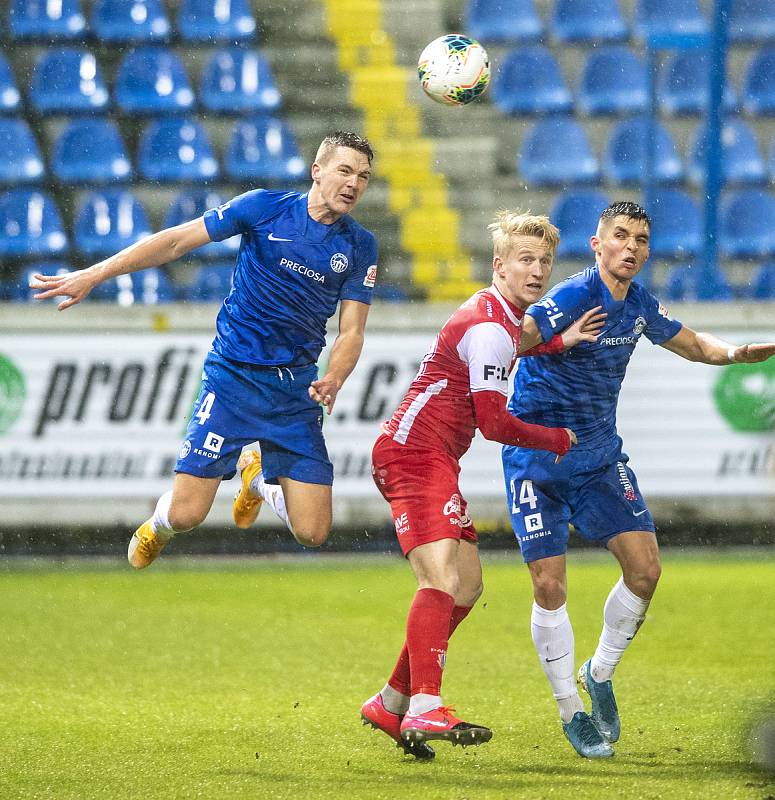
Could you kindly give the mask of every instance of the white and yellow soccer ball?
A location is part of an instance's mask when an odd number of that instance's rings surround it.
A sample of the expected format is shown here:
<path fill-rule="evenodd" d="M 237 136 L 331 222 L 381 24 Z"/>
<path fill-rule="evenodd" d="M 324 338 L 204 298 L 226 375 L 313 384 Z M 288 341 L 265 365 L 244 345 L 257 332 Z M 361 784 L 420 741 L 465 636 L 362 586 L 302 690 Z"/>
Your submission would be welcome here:
<path fill-rule="evenodd" d="M 487 53 L 480 43 L 469 37 L 459 34 L 448 34 L 431 41 L 421 53 L 418 63 L 418 73 L 421 86 L 427 95 L 439 103 L 458 106 L 470 103 L 485 91 L 490 81 L 490 67 Z"/>

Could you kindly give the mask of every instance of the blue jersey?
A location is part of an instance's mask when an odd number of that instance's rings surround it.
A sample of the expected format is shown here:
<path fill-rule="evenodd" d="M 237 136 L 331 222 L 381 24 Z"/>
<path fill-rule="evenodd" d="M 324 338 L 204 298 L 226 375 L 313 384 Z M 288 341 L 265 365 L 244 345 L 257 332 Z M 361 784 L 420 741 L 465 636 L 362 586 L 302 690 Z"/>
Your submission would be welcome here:
<path fill-rule="evenodd" d="M 370 303 L 376 274 L 377 249 L 375 237 L 347 214 L 331 225 L 316 222 L 307 213 L 307 194 L 254 189 L 203 215 L 211 240 L 219 241 L 241 233 L 242 238 L 235 269 L 232 289 L 219 311 L 213 350 L 232 361 L 261 365 L 298 367 L 316 362 L 325 343 L 326 322 L 334 314 L 340 299 Z"/>
<path fill-rule="evenodd" d="M 632 283 L 623 302 L 614 300 L 601 278 L 597 267 L 591 267 L 559 283 L 540 301 L 528 309 L 546 342 L 593 307 L 600 305 L 607 314 L 603 331 L 596 343 L 582 343 L 561 354 L 521 358 L 514 380 L 514 391 L 508 409 L 527 422 L 548 426 L 571 428 L 577 435 L 580 449 L 594 448 L 609 444 L 616 438 L 616 411 L 619 393 L 628 363 L 638 341 L 643 333 L 653 344 L 660 344 L 674 337 L 682 327 L 681 323 L 669 318 L 666 311 L 651 293 L 638 283 Z"/>

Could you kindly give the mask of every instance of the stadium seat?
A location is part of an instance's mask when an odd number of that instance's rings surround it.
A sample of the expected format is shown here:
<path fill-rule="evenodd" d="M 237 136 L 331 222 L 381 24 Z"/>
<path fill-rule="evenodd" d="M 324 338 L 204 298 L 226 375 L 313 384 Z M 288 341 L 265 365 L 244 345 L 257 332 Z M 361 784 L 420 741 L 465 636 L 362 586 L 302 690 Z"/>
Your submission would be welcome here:
<path fill-rule="evenodd" d="M 53 113 L 75 113 L 105 110 L 108 104 L 109 96 L 98 62 L 93 54 L 83 49 L 66 48 L 59 50 L 44 52 L 34 66 L 30 88 L 30 100 L 36 111 L 42 114 Z"/>
<path fill-rule="evenodd" d="M 257 117 L 252 119 L 241 121 L 235 126 L 227 151 L 225 162 L 225 170 L 230 179 L 241 182 L 252 181 L 282 182 L 298 180 L 305 176 L 306 170 L 305 163 L 298 149 L 294 135 L 290 129 L 282 120 L 262 117 Z"/>
<path fill-rule="evenodd" d="M 758 258 L 775 256 L 775 227 L 772 222 L 775 218 L 775 198 L 765 190 L 745 189 L 730 193 L 722 203 L 720 215 L 720 231 L 719 242 L 721 253 L 730 258 Z"/>
<path fill-rule="evenodd" d="M 165 48 L 153 47 L 143 47 L 129 52 L 122 61 L 117 74 L 115 89 L 115 102 L 121 110 L 130 114 L 164 114 L 187 111 L 194 105 L 194 94 L 183 64 L 173 52 Z"/>
<path fill-rule="evenodd" d="M 106 42 L 156 42 L 166 40 L 170 32 L 170 26 L 161 0 L 99 0 L 95 0 L 91 16 L 92 29 L 99 40 Z"/>
<path fill-rule="evenodd" d="M 765 42 L 775 40 L 775 7 L 771 0 L 731 0 L 730 16 L 728 26 L 728 34 L 730 41 L 734 43 L 747 42 Z"/>
<path fill-rule="evenodd" d="M 90 299 L 100 302 L 115 303 L 120 306 L 143 305 L 154 305 L 173 301 L 176 296 L 171 282 L 165 273 L 157 268 L 150 268 L 136 272 L 119 276 L 99 284 L 89 295 Z"/>
<path fill-rule="evenodd" d="M 660 108 L 668 115 L 704 115 L 707 111 L 709 99 L 709 56 L 705 50 L 688 50 L 675 52 L 660 68 L 657 86 L 657 97 Z M 728 79 L 725 84 L 723 99 L 723 108 L 730 113 L 736 109 L 737 98 L 732 84 Z"/>
<path fill-rule="evenodd" d="M 705 34 L 709 31 L 707 21 L 700 8 L 698 0 L 638 0 L 635 11 L 633 23 L 633 31 L 638 38 L 645 40 L 652 36 L 699 34 Z"/>
<path fill-rule="evenodd" d="M 619 184 L 640 184 L 644 176 L 649 120 L 643 117 L 619 121 L 611 130 L 603 161 L 603 172 L 606 180 Z M 657 122 L 654 161 L 654 179 L 661 183 L 674 183 L 683 180 L 684 170 L 671 135 L 664 126 Z"/>
<path fill-rule="evenodd" d="M 13 38 L 21 40 L 39 40 L 47 42 L 58 39 L 82 39 L 86 25 L 85 18 L 81 10 L 81 0 L 13 0 L 10 10 L 10 31 Z"/>
<path fill-rule="evenodd" d="M 754 115 L 768 115 L 775 114 L 775 46 L 763 48 L 751 58 L 744 76 L 742 95 L 742 106 L 747 113 Z"/>
<path fill-rule="evenodd" d="M 737 184 L 760 184 L 766 182 L 767 178 L 765 164 L 760 152 L 757 140 L 750 127 L 743 120 L 736 118 L 729 118 L 724 123 L 721 136 L 722 152 L 721 167 L 724 181 Z M 690 147 L 687 171 L 689 180 L 698 187 L 705 184 L 705 164 L 707 140 L 707 130 L 704 123 L 699 123 L 693 142 Z"/>
<path fill-rule="evenodd" d="M 577 121 L 566 117 L 553 117 L 537 121 L 524 137 L 518 156 L 518 171 L 523 180 L 532 187 L 597 183 L 600 178 L 599 163 L 592 150 L 584 129 Z"/>
<path fill-rule="evenodd" d="M 220 302 L 230 293 L 232 286 L 232 279 L 234 268 L 234 259 L 207 265 L 200 267 L 193 282 L 186 292 L 186 299 L 193 302 Z"/>
<path fill-rule="evenodd" d="M 590 238 L 596 230 L 600 214 L 609 204 L 609 200 L 605 194 L 593 189 L 583 189 L 559 193 L 548 216 L 560 230 L 561 237 L 556 256 L 563 258 L 584 258 L 592 260 L 593 256 L 590 244 Z"/>
<path fill-rule="evenodd" d="M 537 40 L 542 36 L 544 29 L 543 23 L 535 8 L 534 0 L 469 0 L 465 16 L 467 33 L 486 44 L 515 44 Z"/>
<path fill-rule="evenodd" d="M 550 114 L 566 112 L 572 110 L 573 104 L 572 94 L 565 83 L 558 64 L 553 55 L 542 45 L 515 50 L 508 54 L 496 71 L 492 90 L 494 103 L 503 113 L 512 115 L 533 114 Z"/>
<path fill-rule="evenodd" d="M 692 257 L 700 253 L 703 243 L 703 227 L 700 209 L 690 195 L 680 189 L 660 189 L 652 198 L 648 209 L 652 222 L 651 240 L 650 247 L 652 257 L 670 259 Z"/>
<path fill-rule="evenodd" d="M 167 119 L 150 122 L 140 138 L 138 162 L 140 174 L 145 180 L 166 182 L 183 181 L 198 181 L 216 178 L 219 173 L 219 166 L 205 129 L 195 119 Z"/>
<path fill-rule="evenodd" d="M 117 189 L 108 189 L 92 193 L 82 202 L 75 216 L 74 229 L 74 241 L 76 249 L 86 257 L 91 259 L 107 257 L 150 234 L 151 230 L 145 210 L 139 200 L 130 192 Z"/>
<path fill-rule="evenodd" d="M 174 200 L 165 217 L 163 224 L 164 228 L 172 227 L 192 220 L 202 216 L 205 212 L 221 205 L 225 200 L 216 192 L 205 189 L 195 189 L 181 192 Z M 222 241 L 209 243 L 192 251 L 187 256 L 192 259 L 208 259 L 234 257 L 239 249 L 241 237 L 238 235 Z"/>
<path fill-rule="evenodd" d="M 232 48 L 215 52 L 205 66 L 202 77 L 199 97 L 203 107 L 210 111 L 240 114 L 265 111 L 270 112 L 279 107 L 281 98 L 268 63 L 257 51 Z"/>
<path fill-rule="evenodd" d="M 617 0 L 555 0 L 550 31 L 556 41 L 566 43 L 583 43 L 590 44 L 603 42 L 610 43 L 627 40 L 629 33 L 621 13 Z"/>
<path fill-rule="evenodd" d="M 15 302 L 29 302 L 34 300 L 33 296 L 40 290 L 30 288 L 29 283 L 33 276 L 38 273 L 49 275 L 60 274 L 70 271 L 71 267 L 68 263 L 60 261 L 46 261 L 28 265 L 17 272 L 5 286 L 5 294 L 8 300 Z M 33 301 L 38 302 L 59 303 L 65 297 L 55 297 L 44 301 Z"/>
<path fill-rule="evenodd" d="M 248 41 L 255 37 L 256 23 L 247 0 L 180 0 L 177 29 L 184 40 L 202 42 L 229 41 Z"/>
<path fill-rule="evenodd" d="M 132 168 L 124 142 L 114 122 L 91 118 L 82 118 L 71 121 L 61 132 L 54 144 L 51 167 L 54 175 L 60 182 L 69 184 L 100 183 L 128 180 L 132 178 Z"/>
<path fill-rule="evenodd" d="M 710 280 L 697 265 L 690 263 L 682 263 L 674 266 L 668 274 L 665 284 L 661 293 L 666 301 L 675 302 L 689 302 L 698 301 L 721 302 L 728 301 L 734 298 L 735 292 L 722 270 L 718 268 Z"/>
<path fill-rule="evenodd" d="M 18 110 L 20 106 L 21 95 L 17 87 L 13 73 L 9 64 L 5 57 L 0 52 L 0 113 L 14 112 Z"/>
<path fill-rule="evenodd" d="M 14 118 L 0 119 L 0 183 L 22 184 L 39 181 L 44 172 L 44 166 L 38 145 L 32 132 L 26 121 Z"/>
<path fill-rule="evenodd" d="M 757 269 L 752 278 L 750 297 L 755 300 L 775 300 L 775 262 L 770 261 L 763 264 Z"/>
<path fill-rule="evenodd" d="M 61 216 L 56 204 L 47 193 L 34 189 L 13 189 L 0 195 L 0 257 L 50 258 L 64 254 L 69 246 Z"/>
<path fill-rule="evenodd" d="M 645 65 L 628 47 L 614 46 L 590 51 L 585 63 L 578 92 L 578 108 L 584 113 L 591 115 L 620 115 L 645 112 L 648 107 L 648 81 Z"/>

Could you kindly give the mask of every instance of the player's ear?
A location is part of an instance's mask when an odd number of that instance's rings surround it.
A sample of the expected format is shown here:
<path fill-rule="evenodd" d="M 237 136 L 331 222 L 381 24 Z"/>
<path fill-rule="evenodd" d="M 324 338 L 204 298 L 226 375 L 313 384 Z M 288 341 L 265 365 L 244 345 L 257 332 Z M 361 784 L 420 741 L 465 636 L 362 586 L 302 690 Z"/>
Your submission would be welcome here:
<path fill-rule="evenodd" d="M 590 238 L 590 244 L 591 248 L 595 254 L 600 254 L 601 248 L 601 241 L 598 236 L 594 235 Z"/>
<path fill-rule="evenodd" d="M 492 266 L 493 270 L 499 277 L 503 277 L 503 260 L 497 255 L 493 257 Z"/>
<path fill-rule="evenodd" d="M 321 169 L 320 165 L 316 162 L 313 162 L 311 169 L 311 176 L 313 181 L 317 181 L 320 175 Z"/>

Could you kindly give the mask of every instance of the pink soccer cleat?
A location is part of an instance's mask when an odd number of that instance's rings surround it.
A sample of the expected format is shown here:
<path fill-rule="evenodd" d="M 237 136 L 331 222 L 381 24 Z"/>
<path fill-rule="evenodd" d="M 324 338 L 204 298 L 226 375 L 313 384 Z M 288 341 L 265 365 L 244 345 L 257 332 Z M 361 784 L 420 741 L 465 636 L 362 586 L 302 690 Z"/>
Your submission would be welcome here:
<path fill-rule="evenodd" d="M 486 727 L 465 722 L 453 715 L 454 708 L 442 706 L 426 713 L 412 716 L 408 714 L 404 716 L 400 728 L 402 741 L 409 747 L 415 747 L 429 740 L 444 740 L 449 741 L 454 745 L 476 745 L 489 741 L 492 736 L 492 731 Z"/>
<path fill-rule="evenodd" d="M 364 725 L 369 725 L 375 729 L 380 730 L 390 736 L 404 752 L 413 755 L 417 758 L 429 760 L 434 758 L 435 754 L 434 750 L 424 742 L 420 742 L 416 745 L 407 744 L 401 737 L 401 724 L 402 716 L 393 713 L 385 709 L 381 695 L 377 694 L 365 701 L 361 708 L 361 718 Z"/>

